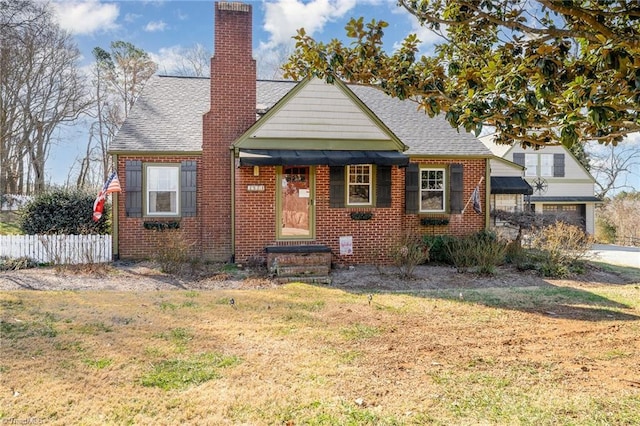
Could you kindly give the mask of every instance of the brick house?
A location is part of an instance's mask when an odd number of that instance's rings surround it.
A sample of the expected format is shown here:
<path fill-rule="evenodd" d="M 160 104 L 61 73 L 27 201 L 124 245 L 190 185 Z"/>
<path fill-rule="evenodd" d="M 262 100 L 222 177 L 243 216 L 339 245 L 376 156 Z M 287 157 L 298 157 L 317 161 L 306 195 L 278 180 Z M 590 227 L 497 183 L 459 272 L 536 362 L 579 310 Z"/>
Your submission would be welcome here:
<path fill-rule="evenodd" d="M 256 80 L 256 65 L 252 55 L 252 6 L 243 3 L 215 2 L 215 52 L 211 62 L 211 78 L 153 76 L 146 86 L 110 148 L 124 190 L 113 201 L 114 254 L 121 258 L 150 258 L 161 241 L 158 229 L 174 232 L 191 242 L 193 253 L 209 260 L 244 262 L 253 258 L 267 258 L 270 252 L 307 250 L 329 253 L 333 262 L 356 263 L 388 262 L 388 248 L 405 233 L 466 235 L 488 227 L 488 163 L 492 154 L 477 138 L 452 128 L 442 117 L 431 118 L 417 109 L 417 103 L 390 98 L 375 89 L 310 78 L 300 82 Z M 481 214 L 466 206 L 476 186 L 480 192 Z"/>

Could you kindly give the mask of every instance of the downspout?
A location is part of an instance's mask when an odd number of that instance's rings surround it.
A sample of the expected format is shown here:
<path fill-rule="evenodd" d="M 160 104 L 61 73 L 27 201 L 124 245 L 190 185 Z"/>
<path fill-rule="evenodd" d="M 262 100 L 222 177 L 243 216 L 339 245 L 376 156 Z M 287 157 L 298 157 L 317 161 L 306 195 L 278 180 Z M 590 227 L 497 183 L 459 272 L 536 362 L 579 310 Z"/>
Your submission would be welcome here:
<path fill-rule="evenodd" d="M 119 214 L 119 196 L 121 195 L 116 196 L 114 192 L 114 196 L 112 198 L 112 211 L 111 217 L 112 225 L 111 229 L 112 235 L 112 260 L 119 260 L 119 240 L 118 236 Z M 118 155 L 113 153 L 112 158 L 112 164 L 114 164 L 117 173 L 118 167 Z M 117 194 L 121 194 L 121 192 Z"/>
<path fill-rule="evenodd" d="M 236 247 L 235 238 L 236 234 L 235 227 L 236 222 L 235 213 L 235 191 L 236 184 L 235 180 L 236 160 L 235 156 L 236 152 L 233 146 L 230 146 L 229 148 L 231 152 L 230 158 L 231 158 L 230 170 L 231 170 L 230 182 L 231 196 L 231 238 L 231 263 L 235 263 L 235 251 Z"/>

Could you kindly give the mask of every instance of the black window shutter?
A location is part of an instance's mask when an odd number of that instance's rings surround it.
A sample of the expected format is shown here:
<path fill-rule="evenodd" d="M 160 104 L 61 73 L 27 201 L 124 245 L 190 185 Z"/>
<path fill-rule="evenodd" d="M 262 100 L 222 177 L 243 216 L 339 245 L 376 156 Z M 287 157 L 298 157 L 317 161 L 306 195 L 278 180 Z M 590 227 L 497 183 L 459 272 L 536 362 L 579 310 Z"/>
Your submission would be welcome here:
<path fill-rule="evenodd" d="M 561 153 L 562 154 L 554 154 L 554 158 L 553 175 L 555 177 L 564 177 L 565 175 L 565 155 Z"/>
<path fill-rule="evenodd" d="M 450 212 L 456 214 L 461 213 L 463 208 L 463 164 L 452 164 L 450 167 Z"/>
<path fill-rule="evenodd" d="M 409 164 L 405 171 L 405 212 L 408 214 L 415 214 L 419 213 L 419 190 L 420 176 L 419 165 L 416 163 L 409 163 Z"/>
<path fill-rule="evenodd" d="M 376 207 L 384 208 L 391 207 L 391 166 L 377 166 L 376 175 Z"/>
<path fill-rule="evenodd" d="M 513 162 L 521 166 L 525 166 L 525 154 L 523 153 L 514 153 L 513 156 Z"/>
<path fill-rule="evenodd" d="M 181 216 L 186 217 L 191 217 L 196 216 L 196 170 L 197 166 L 195 161 L 182 161 L 181 166 L 180 196 L 181 198 Z"/>
<path fill-rule="evenodd" d="M 335 208 L 343 208 L 345 205 L 345 167 L 341 166 L 331 166 L 330 169 L 330 207 Z"/>
<path fill-rule="evenodd" d="M 125 164 L 126 181 L 125 198 L 125 206 L 126 216 L 131 217 L 142 217 L 142 162 L 137 160 L 128 160 Z"/>

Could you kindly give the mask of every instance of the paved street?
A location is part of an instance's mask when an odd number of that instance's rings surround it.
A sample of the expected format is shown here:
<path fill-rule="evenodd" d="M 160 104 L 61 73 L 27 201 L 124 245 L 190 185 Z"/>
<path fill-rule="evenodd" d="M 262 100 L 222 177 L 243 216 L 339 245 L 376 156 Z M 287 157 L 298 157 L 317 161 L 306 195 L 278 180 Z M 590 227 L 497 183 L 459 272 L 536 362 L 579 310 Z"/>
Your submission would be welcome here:
<path fill-rule="evenodd" d="M 640 268 L 640 247 L 628 247 L 612 245 L 595 244 L 591 251 L 593 259 L 612 264 Z"/>

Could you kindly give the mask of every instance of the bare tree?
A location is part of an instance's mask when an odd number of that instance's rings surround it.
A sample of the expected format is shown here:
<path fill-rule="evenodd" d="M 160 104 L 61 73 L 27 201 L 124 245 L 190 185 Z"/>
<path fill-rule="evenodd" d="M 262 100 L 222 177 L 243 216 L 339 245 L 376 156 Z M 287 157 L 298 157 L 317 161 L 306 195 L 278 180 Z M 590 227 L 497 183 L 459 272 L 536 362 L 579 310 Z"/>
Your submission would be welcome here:
<path fill-rule="evenodd" d="M 181 60 L 175 72 L 178 76 L 208 77 L 210 74 L 210 60 L 212 55 L 211 51 L 199 43 L 197 43 L 189 48 L 183 49 L 181 52 Z"/>
<path fill-rule="evenodd" d="M 283 71 L 283 66 L 294 52 L 293 46 L 280 44 L 274 48 L 261 50 L 257 53 L 258 71 L 258 75 L 260 79 L 275 79 L 279 80 L 283 79 L 284 69 Z"/>
<path fill-rule="evenodd" d="M 24 8 L 16 12 L 13 2 L 2 2 L 2 35 L 0 39 L 0 137 L 0 191 L 16 193 L 38 193 L 44 190 L 45 184 L 44 168 L 51 146 L 55 141 L 54 135 L 61 125 L 75 121 L 90 105 L 82 78 L 77 68 L 80 53 L 70 35 L 64 31 L 53 21 L 48 3 L 18 2 Z"/>
<path fill-rule="evenodd" d="M 605 237 L 609 239 L 607 242 L 614 242 L 626 245 L 640 245 L 640 192 L 635 191 L 631 192 L 622 191 L 609 198 L 606 199 L 604 204 L 599 208 L 598 217 L 600 230 L 607 227 L 609 235 Z"/>
<path fill-rule="evenodd" d="M 640 166 L 640 144 L 636 143 L 629 143 L 627 144 L 609 145 L 605 147 L 600 145 L 592 147 L 589 153 L 591 161 L 591 166 L 590 170 L 596 181 L 596 195 L 601 198 L 607 197 L 610 193 L 622 190 L 632 190 L 635 188 L 628 182 L 631 175 L 637 173 Z"/>
<path fill-rule="evenodd" d="M 79 170 L 76 179 L 76 187 L 82 187 L 94 186 L 107 179 L 110 168 L 110 158 L 107 154 L 109 144 L 128 115 L 139 94 L 150 77 L 155 73 L 157 66 L 145 51 L 136 47 L 130 43 L 119 41 L 111 43 L 111 53 L 99 47 L 92 49 L 95 60 L 93 68 L 93 107 L 88 114 L 93 120 L 89 126 L 89 137 L 83 158 L 77 160 Z"/>

